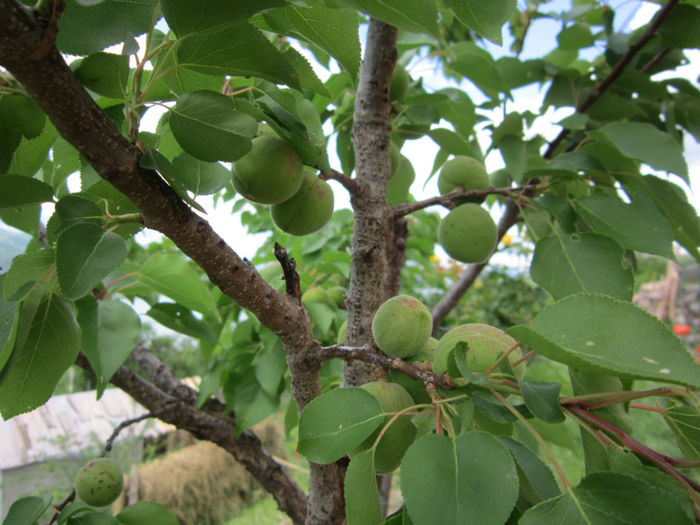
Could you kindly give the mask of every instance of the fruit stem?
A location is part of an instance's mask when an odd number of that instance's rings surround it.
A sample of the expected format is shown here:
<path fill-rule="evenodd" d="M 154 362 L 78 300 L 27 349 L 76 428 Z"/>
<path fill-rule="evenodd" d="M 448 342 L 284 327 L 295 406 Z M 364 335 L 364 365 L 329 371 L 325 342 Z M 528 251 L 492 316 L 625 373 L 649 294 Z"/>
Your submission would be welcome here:
<path fill-rule="evenodd" d="M 498 368 L 503 361 L 514 351 L 522 345 L 518 342 L 510 348 L 495 361 L 484 373 L 486 375 L 490 375 L 494 370 Z"/>

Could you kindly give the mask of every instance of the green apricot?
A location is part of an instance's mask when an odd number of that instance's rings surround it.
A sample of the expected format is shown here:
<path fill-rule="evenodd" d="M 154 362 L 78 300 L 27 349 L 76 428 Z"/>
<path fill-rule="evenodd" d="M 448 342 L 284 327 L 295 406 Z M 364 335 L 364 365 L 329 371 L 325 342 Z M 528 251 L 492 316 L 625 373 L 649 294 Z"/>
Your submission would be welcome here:
<path fill-rule="evenodd" d="M 432 331 L 432 319 L 429 310 L 419 300 L 407 295 L 400 295 L 392 298 L 383 303 L 375 314 L 372 325 L 372 330 L 375 341 L 380 349 L 387 354 L 394 357 L 407 358 L 416 354 L 424 347 L 429 338 Z"/>
<path fill-rule="evenodd" d="M 466 356 L 467 364 L 471 372 L 484 372 L 504 353 L 516 345 L 516 341 L 510 336 L 498 328 L 486 324 L 474 323 L 461 325 L 454 328 L 441 337 L 436 348 L 432 368 L 435 373 L 441 374 L 447 370 L 449 352 L 455 348 L 458 343 L 465 342 L 468 346 Z M 512 364 L 523 356 L 519 348 L 508 354 L 508 359 Z M 514 370 L 517 377 L 522 378 L 525 371 L 525 362 L 516 365 Z"/>
<path fill-rule="evenodd" d="M 286 233 L 299 236 L 312 233 L 322 228 L 328 221 L 333 213 L 334 203 L 334 196 L 331 186 L 308 170 L 304 170 L 303 181 L 298 191 L 289 199 L 284 202 L 271 206 L 270 210 L 272 219 L 275 225 Z"/>
<path fill-rule="evenodd" d="M 331 301 L 329 296 L 327 292 L 323 287 L 319 286 L 312 286 L 303 293 L 301 299 L 303 304 L 314 302 L 318 302 L 330 305 Z"/>
<path fill-rule="evenodd" d="M 82 467 L 77 474 L 74 481 L 74 486 L 78 497 L 86 503 L 93 506 L 102 507 L 111 504 L 118 498 L 122 491 L 123 487 L 123 476 L 120 468 L 113 460 L 106 458 L 98 458 L 89 462 Z"/>
<path fill-rule="evenodd" d="M 412 362 L 419 362 L 428 361 L 433 362 L 438 343 L 437 339 L 431 336 L 421 350 L 415 355 L 411 359 Z"/>
<path fill-rule="evenodd" d="M 374 458 L 376 473 L 385 474 L 393 471 L 399 466 L 405 452 L 415 439 L 418 430 L 411 421 L 411 415 L 402 415 L 388 428 L 377 445 Z M 414 400 L 405 388 L 397 383 L 390 383 L 380 380 L 360 385 L 362 389 L 373 395 L 379 402 L 384 412 L 398 412 L 414 405 Z M 386 416 L 383 424 L 359 446 L 352 453 L 360 452 L 371 447 L 374 443 L 385 424 L 395 415 L 391 414 Z"/>
<path fill-rule="evenodd" d="M 392 101 L 400 99 L 406 94 L 410 77 L 408 73 L 404 67 L 398 64 L 396 64 L 392 75 L 389 94 Z"/>
<path fill-rule="evenodd" d="M 491 174 L 490 178 L 491 180 L 491 185 L 495 188 L 503 188 L 510 187 L 512 182 L 509 172 L 505 169 L 499 169 Z"/>
<path fill-rule="evenodd" d="M 347 331 L 347 326 L 348 324 L 346 319 L 341 325 L 338 331 L 337 338 L 337 344 L 341 345 L 345 345 L 346 341 Z"/>
<path fill-rule="evenodd" d="M 339 285 L 330 287 L 327 291 L 331 302 L 340 307 L 344 307 L 345 303 L 345 297 L 346 289 L 342 286 Z"/>
<path fill-rule="evenodd" d="M 405 156 L 400 155 L 400 160 L 398 168 L 392 172 L 392 176 L 388 183 L 387 192 L 387 200 L 390 204 L 395 205 L 405 202 L 411 185 L 415 178 L 415 172 L 411 163 Z"/>
<path fill-rule="evenodd" d="M 471 157 L 465 156 L 456 156 L 445 163 L 442 168 L 438 177 L 438 188 L 442 196 L 446 194 L 460 186 L 466 191 L 490 188 L 491 185 L 488 174 L 483 164 L 479 161 Z M 483 199 L 457 199 L 454 201 L 458 204 L 468 202 L 479 202 Z"/>
<path fill-rule="evenodd" d="M 498 232 L 497 227 L 488 211 L 474 203 L 465 203 L 450 211 L 441 221 L 438 228 L 438 236 L 439 242 L 448 255 L 456 260 L 467 263 L 477 263 L 485 261 L 496 247 L 498 239 Z"/>
<path fill-rule="evenodd" d="M 390 142 L 390 157 L 391 171 L 392 177 L 396 173 L 398 169 L 401 162 L 401 157 L 400 149 L 394 142 Z"/>
<path fill-rule="evenodd" d="M 233 184 L 236 190 L 247 199 L 262 204 L 275 204 L 283 202 L 294 196 L 302 184 L 303 178 L 302 160 L 292 147 L 282 140 L 271 135 L 262 135 L 253 139 L 251 151 L 232 165 Z"/>

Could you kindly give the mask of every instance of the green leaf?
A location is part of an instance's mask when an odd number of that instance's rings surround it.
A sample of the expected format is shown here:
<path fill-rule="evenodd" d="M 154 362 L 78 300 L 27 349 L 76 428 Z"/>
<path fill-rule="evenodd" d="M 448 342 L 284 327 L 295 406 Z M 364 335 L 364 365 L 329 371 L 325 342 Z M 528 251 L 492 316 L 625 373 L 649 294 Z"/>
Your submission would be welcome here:
<path fill-rule="evenodd" d="M 180 333 L 196 338 L 216 342 L 217 340 L 216 336 L 209 325 L 205 321 L 194 316 L 188 308 L 176 303 L 156 303 L 146 314 L 164 326 Z"/>
<path fill-rule="evenodd" d="M 178 525 L 178 519 L 167 507 L 159 503 L 151 501 L 140 501 L 124 508 L 115 516 L 116 520 L 122 525 L 142 525 L 147 523 L 150 525 Z"/>
<path fill-rule="evenodd" d="M 37 235 L 39 225 L 40 205 L 32 205 L 15 208 L 8 208 L 4 209 L 0 208 L 0 219 L 6 224 L 28 233 L 33 236 Z"/>
<path fill-rule="evenodd" d="M 277 337 L 273 336 L 270 342 L 261 353 L 257 355 L 254 363 L 256 379 L 264 391 L 271 396 L 277 396 L 284 373 L 287 369 L 286 356 L 281 344 Z"/>
<path fill-rule="evenodd" d="M 445 0 L 445 6 L 451 8 L 454 12 L 456 17 L 465 25 L 480 35 L 485 37 L 499 45 L 502 45 L 502 29 L 505 23 L 510 19 L 516 8 L 516 0 L 492 0 L 488 2 L 484 2 L 479 0 Z"/>
<path fill-rule="evenodd" d="M 651 175 L 642 177 L 642 182 L 647 192 L 669 221 L 674 231 L 676 238 L 696 260 L 700 261 L 700 253 L 697 252 L 700 245 L 700 220 L 695 210 L 678 186 L 672 183 Z"/>
<path fill-rule="evenodd" d="M 506 330 L 509 334 L 550 359 L 588 372 L 607 375 L 656 380 L 698 387 L 700 383 L 700 369 L 683 343 L 668 326 L 647 312 L 632 304 L 601 295 L 582 293 L 567 297 L 545 308 L 534 318 L 529 327 L 521 325 Z"/>
<path fill-rule="evenodd" d="M 438 37 L 442 37 L 437 23 L 438 13 L 434 0 L 339 0 L 342 4 L 359 10 L 375 18 L 400 29 L 420 33 L 426 33 Z"/>
<path fill-rule="evenodd" d="M 130 43 L 134 37 L 146 32 L 151 26 L 157 0 L 105 0 L 96 5 L 81 5 L 75 0 L 67 0 L 65 9 L 61 14 L 56 45 L 61 52 L 76 55 L 86 55 L 124 41 Z"/>
<path fill-rule="evenodd" d="M 32 177 L 41 169 L 43 164 L 47 161 L 49 150 L 55 142 L 59 134 L 49 120 L 48 119 L 42 131 L 36 138 L 30 139 L 23 137 L 19 145 L 13 155 L 7 172 L 13 175 L 18 175 L 26 177 Z M 49 181 L 52 185 L 54 181 Z"/>
<path fill-rule="evenodd" d="M 19 499 L 13 502 L 3 522 L 3 525 L 36 525 L 39 519 L 49 506 L 51 502 L 51 497 L 44 499 L 34 496 L 27 496 Z"/>
<path fill-rule="evenodd" d="M 535 417 L 549 423 L 560 423 L 565 420 L 565 416 L 561 409 L 559 401 L 559 395 L 561 388 L 561 384 L 557 383 L 530 381 L 520 381 L 519 385 L 526 405 Z"/>
<path fill-rule="evenodd" d="M 385 415 L 375 397 L 358 387 L 335 388 L 316 398 L 305 407 L 300 415 L 299 430 L 298 452 L 314 462 L 322 464 L 332 463 L 350 452 L 367 438 L 384 421 Z"/>
<path fill-rule="evenodd" d="M 312 103 L 303 97 L 301 93 L 291 90 L 279 90 L 276 86 L 262 81 L 259 86 L 266 94 L 255 101 L 263 112 L 268 123 L 280 137 L 290 143 L 306 165 L 318 167 L 324 171 L 330 171 L 330 166 L 327 154 L 325 136 L 318 113 Z"/>
<path fill-rule="evenodd" d="M 236 429 L 239 434 L 272 414 L 278 409 L 279 399 L 277 395 L 271 396 L 262 389 L 251 369 L 242 374 L 232 377 L 224 387 L 224 393 L 228 406 L 232 408 L 236 415 Z"/>
<path fill-rule="evenodd" d="M 75 319 L 71 303 L 60 297 L 50 296 L 42 301 L 35 310 L 28 312 L 24 309 L 21 315 L 31 315 L 31 319 L 22 319 L 30 326 L 26 336 L 15 348 L 0 379 L 0 412 L 5 420 L 17 415 L 34 409 L 46 402 L 50 398 L 56 384 L 65 371 L 74 361 L 79 351 L 80 331 Z"/>
<path fill-rule="evenodd" d="M 175 169 L 170 161 L 160 152 L 149 147 L 147 151 L 140 159 L 140 166 L 144 168 L 157 171 L 168 183 L 178 196 L 194 208 L 202 213 L 206 213 L 204 209 L 194 199 L 190 197 L 182 181 L 184 177 Z"/>
<path fill-rule="evenodd" d="M 670 497 L 674 498 L 684 509 L 687 516 L 692 519 L 694 515 L 693 507 L 693 503 L 682 485 L 669 475 L 654 466 L 647 466 L 632 452 L 620 450 L 615 447 L 605 447 L 609 457 L 610 471 L 628 475 L 642 480 L 668 493 Z"/>
<path fill-rule="evenodd" d="M 700 459 L 700 413 L 696 407 L 688 406 L 680 406 L 667 409 L 664 413 L 664 418 L 667 424 L 675 434 L 676 440 L 683 455 L 688 458 Z"/>
<path fill-rule="evenodd" d="M 161 0 L 161 8 L 169 27 L 177 36 L 181 37 L 193 32 L 207 30 L 222 24 L 246 20 L 258 13 L 273 8 L 282 8 L 288 5 L 286 0 L 238 0 L 234 2 L 227 0 L 202 0 L 195 3 L 185 0 Z"/>
<path fill-rule="evenodd" d="M 0 122 L 3 122 L 3 127 L 18 132 L 26 138 L 31 139 L 38 137 L 41 133 L 45 126 L 46 116 L 36 102 L 27 96 L 19 95 L 5 95 L 0 97 Z"/>
<path fill-rule="evenodd" d="M 122 263 L 126 257 L 128 249 L 124 240 L 116 233 L 105 231 L 101 227 L 88 223 L 80 223 L 63 232 L 58 239 L 56 251 L 56 266 L 58 279 L 62 293 L 66 298 L 77 299 L 88 293 L 94 285 Z"/>
<path fill-rule="evenodd" d="M 672 136 L 647 123 L 637 122 L 616 122 L 605 125 L 601 129 L 589 133 L 596 138 L 606 138 L 622 153 L 626 156 L 643 162 L 658 170 L 674 173 L 688 181 L 688 169 L 683 154 L 682 146 L 674 140 Z"/>
<path fill-rule="evenodd" d="M 257 131 L 257 122 L 247 114 L 237 111 L 233 102 L 227 96 L 208 91 L 200 91 L 192 93 L 185 93 L 178 98 L 177 103 L 171 110 L 170 125 L 175 137 L 184 150 L 198 159 L 210 162 L 221 161 L 234 161 L 246 154 L 251 149 L 251 138 Z"/>
<path fill-rule="evenodd" d="M 49 202 L 53 200 L 53 188 L 49 185 L 33 178 L 22 176 L 6 175 L 0 177 L 0 209 L 5 208 L 11 208 L 28 206 L 44 202 Z"/>
<path fill-rule="evenodd" d="M 561 49 L 570 50 L 577 50 L 581 48 L 592 46 L 595 42 L 595 38 L 591 32 L 590 26 L 584 23 L 576 23 L 563 29 L 557 36 L 558 47 Z"/>
<path fill-rule="evenodd" d="M 101 397 L 107 384 L 117 370 L 127 359 L 133 350 L 141 333 L 141 321 L 129 304 L 116 300 L 97 302 L 97 325 L 95 329 L 97 333 L 97 344 L 95 348 L 89 348 L 83 345 L 83 351 L 88 358 L 91 364 L 96 362 L 96 358 L 99 359 L 99 365 L 95 370 L 97 377 L 97 397 Z"/>
<path fill-rule="evenodd" d="M 659 30 L 664 45 L 668 48 L 700 48 L 700 10 L 696 7 L 689 5 L 682 4 L 676 6 L 664 21 Z"/>
<path fill-rule="evenodd" d="M 299 87 L 303 90 L 310 90 L 315 92 L 321 96 L 328 97 L 330 94 L 323 83 L 316 74 L 313 68 L 307 59 L 298 51 L 292 47 L 288 47 L 282 51 L 283 56 L 293 68 L 298 78 Z"/>
<path fill-rule="evenodd" d="M 490 98 L 496 99 L 499 93 L 508 91 L 508 88 L 500 74 L 493 59 L 489 53 L 470 42 L 464 42 L 453 46 L 452 51 L 453 59 L 448 62 L 447 69 L 456 72 L 468 79 L 473 83 Z"/>
<path fill-rule="evenodd" d="M 315 44 L 337 60 L 340 65 L 348 72 L 353 82 L 356 83 L 360 65 L 359 18 L 353 9 L 334 9 L 326 7 L 318 0 L 306 0 L 305 4 L 311 7 L 302 7 L 294 5 L 281 9 L 277 9 L 267 12 L 264 16 L 269 25 L 277 32 Z"/>
<path fill-rule="evenodd" d="M 299 84 L 296 72 L 278 49 L 274 47 L 260 31 L 246 22 L 236 22 L 205 31 L 190 34 L 184 37 L 177 48 L 176 59 L 178 64 L 198 72 L 212 75 L 249 76 L 262 78 L 275 83 L 284 84 L 297 88 Z"/>
<path fill-rule="evenodd" d="M 209 315 L 220 321 L 219 313 L 212 295 L 209 289 L 200 278 L 199 274 L 188 262 L 174 254 L 160 253 L 148 258 L 139 271 L 139 279 L 143 284 L 183 305 L 187 308 Z"/>
<path fill-rule="evenodd" d="M 508 436 L 499 436 L 498 439 L 509 449 L 515 460 L 518 469 L 521 494 L 525 488 L 531 492 L 528 496 L 528 500 L 537 502 L 558 496 L 560 492 L 551 470 L 535 453 L 522 443 Z M 526 487 L 522 486 L 525 482 L 528 486 Z"/>
<path fill-rule="evenodd" d="M 656 525 L 660 523 L 687 524 L 692 524 L 678 503 L 669 497 L 666 492 L 643 481 L 630 476 L 609 472 L 598 472 L 584 478 L 578 486 L 556 498 L 545 501 L 527 511 L 518 523 L 522 525 L 560 524 L 573 525 L 624 525 L 628 524 L 643 525 Z"/>
<path fill-rule="evenodd" d="M 672 243 L 674 238 L 671 226 L 649 196 L 644 192 L 634 187 L 629 187 L 628 192 L 633 201 L 629 205 L 619 199 L 602 191 L 597 191 L 590 195 L 574 202 L 577 212 L 594 231 L 612 238 L 624 248 L 659 255 L 673 259 Z"/>
<path fill-rule="evenodd" d="M 49 220 L 47 224 L 47 236 L 50 242 L 55 242 L 60 235 L 62 233 L 71 227 L 81 223 L 90 223 L 99 227 L 103 213 L 100 207 L 92 201 L 79 195 L 72 194 L 64 197 L 59 200 L 55 207 L 54 213 Z"/>
<path fill-rule="evenodd" d="M 382 515 L 374 465 L 375 448 L 371 448 L 352 457 L 346 473 L 344 484 L 344 493 L 346 505 L 346 513 L 347 525 L 376 525 L 382 522 Z"/>
<path fill-rule="evenodd" d="M 20 255 L 14 258 L 4 280 L 3 291 L 5 299 L 9 299 L 23 287 L 37 281 L 43 277 L 47 282 L 50 277 L 48 272 L 54 263 L 55 257 L 54 251 L 50 249 L 46 249 Z M 24 292 L 20 295 L 12 298 L 18 300 L 24 296 Z"/>
<path fill-rule="evenodd" d="M 19 325 L 19 316 L 20 312 L 19 303 L 15 301 L 5 301 L 0 294 L 0 375 L 14 350 L 16 333 Z M 0 275 L 0 289 L 5 279 L 5 275 Z"/>
<path fill-rule="evenodd" d="M 411 520 L 416 525 L 431 525 L 439 523 L 477 523 L 481 525 L 501 525 L 506 521 L 517 499 L 518 493 L 518 480 L 515 465 L 508 449 L 495 437 L 485 432 L 469 432 L 453 438 L 444 435 L 430 434 L 419 439 L 408 448 L 401 465 L 401 488 Z"/>
<path fill-rule="evenodd" d="M 634 280 L 632 268 L 623 266 L 624 251 L 616 242 L 602 235 L 591 233 L 572 233 L 574 234 L 552 236 L 541 239 L 537 242 L 530 269 L 531 277 L 535 282 L 549 291 L 556 300 L 583 291 L 603 293 L 622 299 L 632 299 Z"/>
<path fill-rule="evenodd" d="M 98 52 L 90 55 L 81 61 L 74 73 L 85 87 L 98 94 L 108 97 L 119 99 L 123 98 L 125 94 L 129 73 L 129 55 L 118 55 L 102 52 Z"/>

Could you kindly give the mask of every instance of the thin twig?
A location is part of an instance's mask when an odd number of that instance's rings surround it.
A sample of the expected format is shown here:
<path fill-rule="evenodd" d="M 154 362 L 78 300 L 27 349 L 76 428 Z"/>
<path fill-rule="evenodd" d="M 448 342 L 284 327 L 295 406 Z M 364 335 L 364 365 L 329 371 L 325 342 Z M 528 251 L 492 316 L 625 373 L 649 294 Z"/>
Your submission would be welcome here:
<path fill-rule="evenodd" d="M 371 364 L 388 370 L 389 369 L 400 372 L 407 376 L 420 381 L 426 385 L 433 384 L 443 388 L 449 389 L 453 388 L 452 380 L 446 375 L 439 375 L 424 369 L 419 366 L 405 362 L 399 358 L 392 358 L 381 355 L 368 346 L 360 347 L 349 347 L 341 345 L 334 345 L 327 347 L 323 347 L 319 356 L 320 360 L 326 360 L 334 358 L 338 358 L 348 361 L 356 360 Z"/>
<path fill-rule="evenodd" d="M 489 188 L 481 190 L 474 190 L 464 191 L 461 187 L 455 189 L 448 193 L 421 201 L 401 204 L 393 207 L 393 214 L 394 218 L 398 218 L 428 207 L 436 205 L 440 205 L 447 206 L 452 205 L 455 200 L 466 198 L 471 199 L 484 199 L 490 195 L 504 195 L 516 199 L 523 198 L 525 190 L 534 190 L 538 188 L 539 184 L 532 184 L 516 188 L 509 187 L 499 188 Z"/>
<path fill-rule="evenodd" d="M 289 257 L 287 250 L 275 241 L 274 248 L 274 252 L 275 256 L 281 264 L 286 285 L 286 292 L 290 297 L 294 297 L 300 305 L 301 303 L 301 288 L 299 275 L 296 271 L 296 263 L 294 259 Z"/>
<path fill-rule="evenodd" d="M 357 181 L 349 176 L 335 170 L 330 170 L 332 171 L 320 173 L 319 177 L 323 180 L 335 180 L 341 184 L 352 195 L 356 194 L 359 189 L 359 185 Z"/>
<path fill-rule="evenodd" d="M 678 0 L 669 0 L 666 5 L 658 11 L 656 15 L 642 35 L 630 46 L 611 71 L 596 87 L 590 95 L 580 104 L 576 108 L 576 113 L 583 113 L 589 109 L 624 71 L 632 60 L 648 41 L 655 37 L 660 26 L 664 20 L 678 3 Z M 552 159 L 557 148 L 570 132 L 568 128 L 564 128 L 555 139 L 551 142 L 544 156 L 545 159 Z"/>

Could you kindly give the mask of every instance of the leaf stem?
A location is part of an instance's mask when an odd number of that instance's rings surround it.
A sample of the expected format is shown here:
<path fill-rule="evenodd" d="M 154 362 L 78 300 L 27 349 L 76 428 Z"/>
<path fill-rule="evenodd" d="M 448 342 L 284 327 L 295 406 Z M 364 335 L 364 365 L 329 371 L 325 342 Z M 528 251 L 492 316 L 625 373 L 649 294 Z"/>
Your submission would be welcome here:
<path fill-rule="evenodd" d="M 561 466 L 552 452 L 547 443 L 544 439 L 529 421 L 517 410 L 499 393 L 495 391 L 491 393 L 523 424 L 536 440 L 553 466 L 562 483 L 563 487 L 567 491 L 571 489 L 571 484 Z"/>

